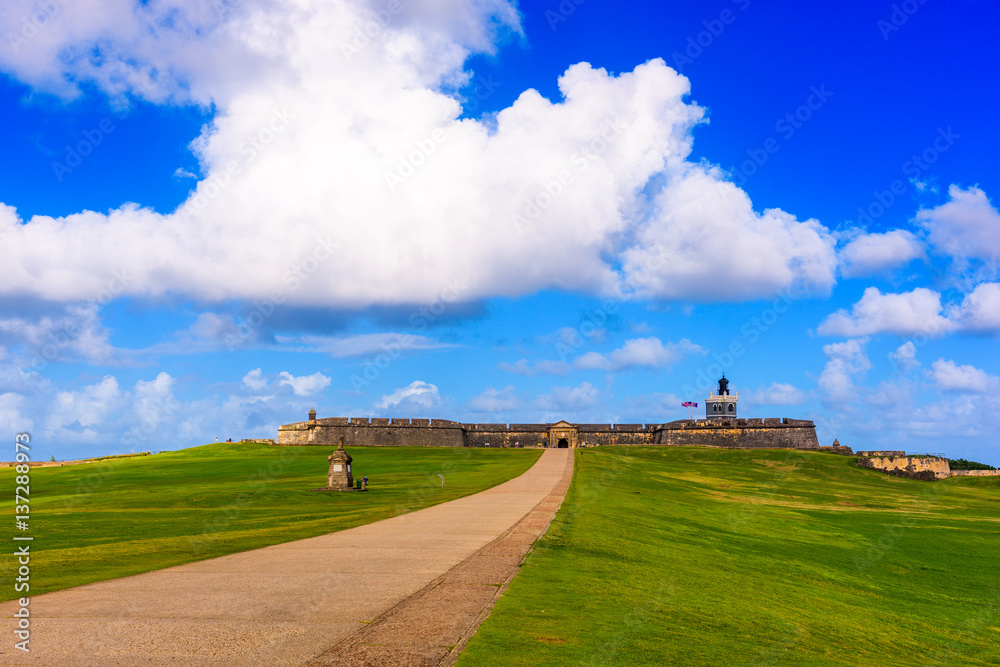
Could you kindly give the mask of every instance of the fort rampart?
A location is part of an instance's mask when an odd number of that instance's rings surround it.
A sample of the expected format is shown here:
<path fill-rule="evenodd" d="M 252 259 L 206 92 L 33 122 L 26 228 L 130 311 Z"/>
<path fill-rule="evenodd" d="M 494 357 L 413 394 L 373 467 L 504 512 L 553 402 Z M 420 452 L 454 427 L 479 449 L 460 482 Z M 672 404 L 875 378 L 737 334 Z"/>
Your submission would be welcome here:
<path fill-rule="evenodd" d="M 859 452 L 858 466 L 879 471 L 889 475 L 929 481 L 962 476 L 1000 476 L 1000 470 L 952 470 L 948 459 L 936 456 L 906 456 L 900 450 L 890 452 Z"/>
<path fill-rule="evenodd" d="M 819 449 L 813 421 L 773 418 L 718 420 L 683 420 L 662 424 L 533 424 L 464 423 L 434 419 L 362 418 L 335 417 L 288 424 L 280 427 L 276 444 L 285 446 L 308 445 L 336 445 L 340 436 L 353 446 L 477 446 L 526 447 L 557 446 L 552 433 L 554 428 L 572 433 L 566 446 L 689 445 L 734 448 L 778 448 Z"/>
<path fill-rule="evenodd" d="M 787 448 L 820 450 L 813 422 L 808 420 L 769 418 L 748 418 L 728 420 L 685 420 L 672 422 L 659 427 L 655 444 L 672 445 L 691 445 L 736 448 Z"/>
<path fill-rule="evenodd" d="M 879 456 L 861 457 L 858 461 L 858 466 L 881 471 L 888 475 L 904 477 L 913 479 L 930 480 L 944 479 L 950 476 L 950 466 L 947 459 L 939 457 L 919 457 L 897 456 Z"/>

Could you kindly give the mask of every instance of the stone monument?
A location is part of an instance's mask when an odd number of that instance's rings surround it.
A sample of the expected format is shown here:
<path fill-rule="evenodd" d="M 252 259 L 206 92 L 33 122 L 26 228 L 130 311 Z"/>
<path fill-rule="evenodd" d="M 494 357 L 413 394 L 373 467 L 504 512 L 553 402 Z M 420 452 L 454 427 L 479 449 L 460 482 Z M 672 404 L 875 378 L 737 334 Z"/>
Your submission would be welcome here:
<path fill-rule="evenodd" d="M 344 489 L 349 490 L 353 489 L 353 477 L 351 467 L 353 459 L 344 448 L 344 437 L 340 435 L 338 448 L 328 457 L 330 463 L 328 473 L 328 481 L 327 488 L 334 489 Z"/>

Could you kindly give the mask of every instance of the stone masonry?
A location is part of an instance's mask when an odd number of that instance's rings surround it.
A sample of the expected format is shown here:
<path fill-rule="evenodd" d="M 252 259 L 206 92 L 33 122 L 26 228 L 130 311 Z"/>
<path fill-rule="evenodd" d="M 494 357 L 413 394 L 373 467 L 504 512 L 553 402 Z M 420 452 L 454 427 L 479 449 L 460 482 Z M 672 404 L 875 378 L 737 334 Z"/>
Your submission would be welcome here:
<path fill-rule="evenodd" d="M 567 447 L 634 445 L 691 445 L 730 448 L 787 448 L 819 450 L 813 421 L 784 418 L 753 418 L 673 421 L 665 424 L 570 424 L 566 422 L 551 424 L 492 424 L 464 423 L 435 419 L 361 418 L 336 417 L 317 419 L 312 412 L 308 421 L 282 425 L 276 443 L 282 446 L 328 446 L 336 444 L 341 436 L 353 446 L 433 446 L 462 447 L 489 446 L 556 447 L 564 440 Z"/>

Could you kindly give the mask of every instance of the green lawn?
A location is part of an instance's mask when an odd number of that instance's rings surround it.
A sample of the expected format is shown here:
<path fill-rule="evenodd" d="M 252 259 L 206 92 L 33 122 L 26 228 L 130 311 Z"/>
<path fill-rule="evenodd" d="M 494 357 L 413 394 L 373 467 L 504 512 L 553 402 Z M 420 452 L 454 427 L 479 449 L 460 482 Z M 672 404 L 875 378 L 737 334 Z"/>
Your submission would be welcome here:
<path fill-rule="evenodd" d="M 481 491 L 521 474 L 537 460 L 542 450 L 372 447 L 349 447 L 355 474 L 370 477 L 369 492 L 316 493 L 309 490 L 325 486 L 330 447 L 280 447 L 223 443 L 141 457 L 30 470 L 30 530 L 26 533 L 15 530 L 14 507 L 15 469 L 0 469 L 0 488 L 4 489 L 0 508 L 6 518 L 0 539 L 11 546 L 13 534 L 31 535 L 31 595 L 318 535 L 349 528 Z M 11 583 L 17 563 L 14 557 L 2 558 L 2 581 Z M 0 601 L 18 597 L 12 584 L 2 587 Z M 443 490 L 439 473 L 446 477 Z"/>
<path fill-rule="evenodd" d="M 556 519 L 460 658 L 459 666 L 494 665 L 1000 665 L 1000 481 L 996 478 L 957 478 L 936 482 L 911 481 L 855 467 L 855 458 L 804 452 L 639 447 L 577 450 L 575 480 Z"/>

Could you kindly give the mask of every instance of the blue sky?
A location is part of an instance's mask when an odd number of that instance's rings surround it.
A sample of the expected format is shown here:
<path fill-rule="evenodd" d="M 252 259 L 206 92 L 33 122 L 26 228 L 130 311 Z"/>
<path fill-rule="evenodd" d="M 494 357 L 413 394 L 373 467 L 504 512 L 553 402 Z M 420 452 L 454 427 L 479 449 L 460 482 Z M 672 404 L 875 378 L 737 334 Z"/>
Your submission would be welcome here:
<path fill-rule="evenodd" d="M 36 457 L 55 458 L 185 447 L 224 438 L 274 437 L 279 424 L 302 419 L 313 405 L 322 416 L 434 417 L 478 422 L 663 422 L 686 417 L 681 401 L 702 401 L 723 370 L 740 396 L 740 415 L 813 418 L 822 443 L 946 453 L 1000 465 L 1000 215 L 996 207 L 1000 48 L 993 39 L 1000 12 L 993 2 L 836 3 L 827 7 L 749 0 L 690 3 L 391 1 L 327 3 L 226 0 L 218 3 L 13 0 L 0 9 L 0 107 L 6 132 L 0 170 L 0 428 L 32 433 Z"/>

